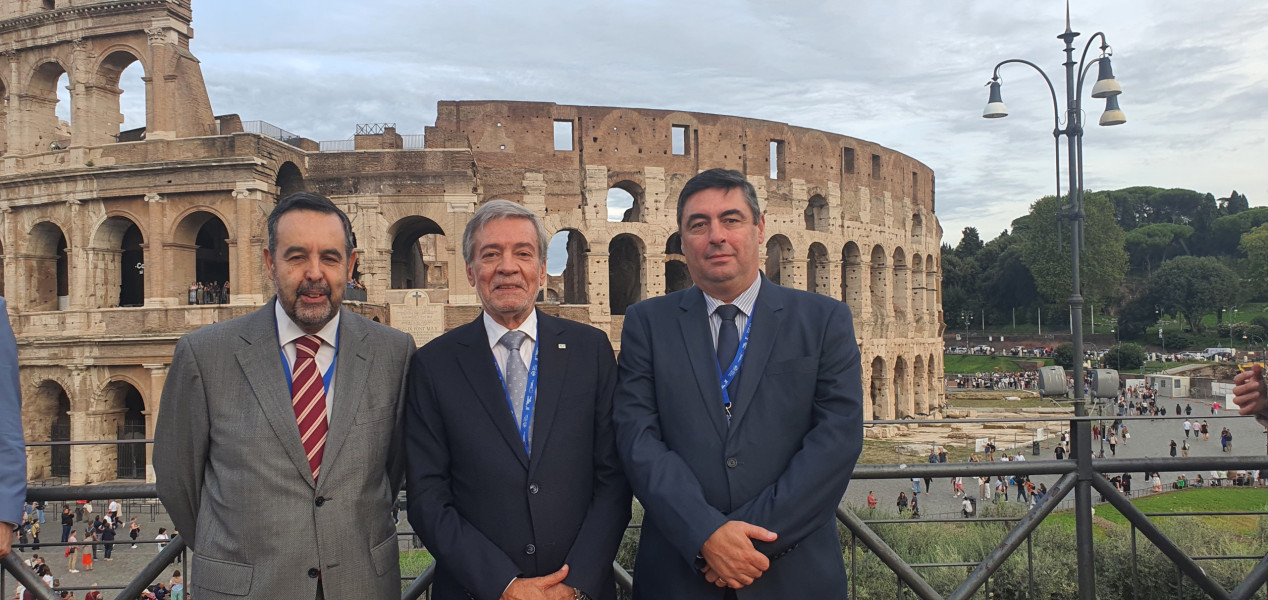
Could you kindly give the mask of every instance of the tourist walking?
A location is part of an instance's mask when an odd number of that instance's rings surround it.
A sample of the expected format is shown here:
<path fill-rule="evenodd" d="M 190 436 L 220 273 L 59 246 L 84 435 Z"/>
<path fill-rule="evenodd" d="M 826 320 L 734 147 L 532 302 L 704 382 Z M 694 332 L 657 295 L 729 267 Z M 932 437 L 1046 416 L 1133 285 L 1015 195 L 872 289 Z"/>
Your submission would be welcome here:
<path fill-rule="evenodd" d="M 904 514 L 908 506 L 908 500 L 905 492 L 900 492 L 896 502 L 897 509 L 900 514 Z"/>
<path fill-rule="evenodd" d="M 870 489 L 867 498 L 867 509 L 876 509 L 878 505 L 878 502 L 874 495 Z"/>
<path fill-rule="evenodd" d="M 1183 427 L 1184 434 L 1185 438 L 1190 437 L 1191 427 L 1192 426 L 1190 421 L 1186 419 L 1183 423 L 1182 427 Z"/>
<path fill-rule="evenodd" d="M 1169 446 L 1169 453 L 1172 458 L 1177 457 L 1177 445 L 1175 441 L 1171 439 Z"/>
<path fill-rule="evenodd" d="M 78 550 L 76 532 L 72 529 L 67 537 L 64 541 L 72 545 L 65 546 L 64 555 L 68 560 L 68 573 L 79 573 L 79 570 L 75 569 Z"/>
<path fill-rule="evenodd" d="M 1188 440 L 1187 439 L 1182 442 L 1181 449 L 1181 457 L 1189 457 L 1190 447 Z"/>
<path fill-rule="evenodd" d="M 1118 439 L 1116 435 L 1111 431 L 1108 440 L 1111 451 L 1111 456 L 1116 456 L 1116 448 L 1118 444 Z"/>

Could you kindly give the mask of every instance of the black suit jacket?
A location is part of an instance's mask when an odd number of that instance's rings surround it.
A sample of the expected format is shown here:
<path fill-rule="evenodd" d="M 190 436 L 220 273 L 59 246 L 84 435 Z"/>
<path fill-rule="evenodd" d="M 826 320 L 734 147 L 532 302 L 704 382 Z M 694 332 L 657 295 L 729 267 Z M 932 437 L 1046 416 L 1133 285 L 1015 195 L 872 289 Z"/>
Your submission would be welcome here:
<path fill-rule="evenodd" d="M 753 311 L 750 342 L 739 376 L 729 427 L 722 405 L 717 361 L 702 291 L 695 287 L 631 306 L 625 317 L 614 416 L 622 459 L 634 490 L 646 510 L 636 565 L 635 599 L 721 598 L 721 592 L 700 574 L 696 558 L 708 536 L 728 520 L 746 521 L 777 533 L 775 543 L 755 542 L 756 548 L 772 559 L 770 570 L 736 595 L 741 599 L 846 598 L 846 577 L 834 512 L 846 489 L 862 443 L 862 395 L 859 354 L 848 306 L 825 296 L 781 287 L 764 278 Z"/>
<path fill-rule="evenodd" d="M 611 418 L 616 372 L 613 350 L 604 333 L 591 327 L 538 312 L 539 374 L 531 458 L 525 451 L 495 367 L 482 317 L 447 333 L 415 352 L 411 362 L 404 423 L 407 458 L 408 519 L 438 561 L 432 598 L 497 599 L 513 577 L 535 577 L 553 573 L 566 563 L 571 567 L 566 583 L 600 600 L 615 597 L 612 562 L 629 520 L 631 493 L 620 468 Z"/>

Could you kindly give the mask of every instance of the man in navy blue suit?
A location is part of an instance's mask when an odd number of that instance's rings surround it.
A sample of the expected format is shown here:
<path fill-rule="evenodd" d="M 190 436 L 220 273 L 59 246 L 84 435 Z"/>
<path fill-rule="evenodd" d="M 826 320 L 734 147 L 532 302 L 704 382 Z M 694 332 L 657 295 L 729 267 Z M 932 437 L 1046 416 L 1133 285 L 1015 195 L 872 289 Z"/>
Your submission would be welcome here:
<path fill-rule="evenodd" d="M 612 564 L 627 525 L 631 508 L 629 487 L 620 469 L 611 417 L 616 368 L 612 347 L 602 330 L 536 311 L 534 302 L 546 276 L 546 233 L 534 212 L 508 201 L 494 200 L 482 205 L 468 222 L 462 241 L 468 279 L 482 302 L 482 315 L 423 346 L 412 357 L 404 421 L 409 520 L 436 559 L 436 575 L 431 597 L 436 600 L 515 600 L 538 598 L 614 600 L 616 593 Z"/>
<path fill-rule="evenodd" d="M 22 521 L 23 504 L 26 494 L 26 460 L 21 422 L 21 408 L 16 341 L 10 325 L 4 297 L 0 297 L 0 560 L 10 554 L 13 532 Z"/>
<path fill-rule="evenodd" d="M 859 353 L 848 306 L 831 298 L 775 285 L 759 273 L 759 251 L 764 238 L 764 221 L 753 186 L 738 172 L 713 168 L 692 178 L 680 193 L 677 211 L 683 251 L 695 287 L 631 306 L 625 316 L 614 411 L 620 455 L 636 496 L 645 508 L 633 595 L 637 599 L 753 598 L 846 598 L 846 577 L 834 512 L 846 489 L 862 444 L 862 394 Z"/>

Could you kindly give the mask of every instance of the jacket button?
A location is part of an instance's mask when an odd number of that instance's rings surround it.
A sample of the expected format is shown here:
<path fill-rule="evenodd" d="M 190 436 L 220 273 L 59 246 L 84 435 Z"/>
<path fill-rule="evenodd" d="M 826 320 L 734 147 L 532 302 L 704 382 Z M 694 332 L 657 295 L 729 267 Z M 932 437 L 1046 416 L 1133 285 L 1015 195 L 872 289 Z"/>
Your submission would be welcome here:
<path fill-rule="evenodd" d="M 528 489 L 528 493 L 536 495 L 539 491 L 539 485 L 535 482 L 529 484 Z"/>
<path fill-rule="evenodd" d="M 318 496 L 315 500 L 315 504 L 317 507 L 321 507 L 325 504 L 326 500 L 323 496 Z"/>
<path fill-rule="evenodd" d="M 536 550 L 536 548 L 534 544 L 528 544 L 525 548 L 525 552 L 527 555 L 531 555 L 535 554 Z"/>
<path fill-rule="evenodd" d="M 738 465 L 738 459 L 734 457 L 727 458 L 726 464 L 728 468 L 736 468 Z"/>
<path fill-rule="evenodd" d="M 320 574 L 319 569 L 315 568 L 310 568 L 307 573 L 310 578 L 318 578 Z"/>

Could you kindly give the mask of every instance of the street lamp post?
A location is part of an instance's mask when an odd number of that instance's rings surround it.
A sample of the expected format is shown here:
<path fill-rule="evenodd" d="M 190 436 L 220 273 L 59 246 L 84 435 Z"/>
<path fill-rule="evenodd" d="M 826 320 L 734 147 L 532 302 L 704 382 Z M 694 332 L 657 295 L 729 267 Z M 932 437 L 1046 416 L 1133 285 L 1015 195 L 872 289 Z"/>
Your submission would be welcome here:
<path fill-rule="evenodd" d="M 1093 34 L 1083 48 L 1080 60 L 1076 63 L 1073 57 L 1075 51 L 1074 40 L 1080 34 L 1071 30 L 1067 3 L 1066 30 L 1057 38 L 1064 41 L 1066 109 L 1065 127 L 1061 126 L 1057 95 L 1051 80 L 1041 67 L 1027 60 L 1011 59 L 1000 62 L 995 66 L 989 86 L 989 100 L 982 116 L 986 118 L 1001 118 L 1008 114 L 1001 95 L 1000 68 L 1006 64 L 1017 63 L 1030 66 L 1043 77 L 1049 88 L 1053 102 L 1055 151 L 1057 155 L 1057 198 L 1060 199 L 1060 137 L 1066 137 L 1069 202 L 1061 219 L 1071 221 L 1072 292 L 1069 301 L 1072 318 L 1072 349 L 1074 357 L 1074 402 L 1076 417 L 1088 416 L 1084 393 L 1082 312 L 1083 302 L 1080 280 L 1080 254 L 1083 244 L 1085 214 L 1083 204 L 1082 140 L 1083 134 L 1081 96 L 1084 77 L 1094 63 L 1099 66 L 1098 79 L 1092 90 L 1092 98 L 1106 98 L 1105 110 L 1098 121 L 1101 126 L 1119 125 L 1127 121 L 1116 100 L 1122 90 L 1114 78 L 1110 62 L 1111 50 L 1102 31 Z M 1096 476 L 1091 467 L 1090 424 L 1084 420 L 1079 420 L 1075 429 L 1074 445 L 1078 467 L 1078 481 L 1075 492 L 1078 517 L 1076 522 L 1077 556 L 1079 564 L 1093 565 L 1091 506 L 1091 478 Z M 1080 599 L 1091 600 L 1095 597 L 1095 582 L 1091 568 L 1079 572 Z M 1101 55 L 1089 62 L 1086 55 L 1099 37 Z"/>

